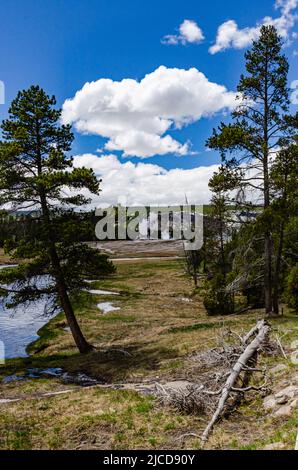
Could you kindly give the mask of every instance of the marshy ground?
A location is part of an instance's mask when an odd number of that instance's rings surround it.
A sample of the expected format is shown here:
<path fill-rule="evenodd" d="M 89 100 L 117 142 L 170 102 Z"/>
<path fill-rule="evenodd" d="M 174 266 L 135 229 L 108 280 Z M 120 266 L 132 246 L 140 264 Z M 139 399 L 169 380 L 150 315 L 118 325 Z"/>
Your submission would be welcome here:
<path fill-rule="evenodd" d="M 264 312 L 258 311 L 237 315 L 208 317 L 203 306 L 199 289 L 195 292 L 191 281 L 184 273 L 183 260 L 144 260 L 117 261 L 117 272 L 113 277 L 93 284 L 92 288 L 119 292 L 120 296 L 84 294 L 76 303 L 76 313 L 85 335 L 96 349 L 88 355 L 78 355 L 62 314 L 56 317 L 39 332 L 41 338 L 29 347 L 30 357 L 23 359 L 8 360 L 0 369 L 0 399 L 22 398 L 16 402 L 0 403 L 0 449 L 199 449 L 199 439 L 189 433 L 201 434 L 209 417 L 182 414 L 171 408 L 162 406 L 152 395 L 143 396 L 132 390 L 119 390 L 96 386 L 83 388 L 75 384 L 65 385 L 57 378 L 46 377 L 3 384 L 2 379 L 8 375 L 21 375 L 29 368 L 59 367 L 71 373 L 82 372 L 107 384 L 128 383 L 163 383 L 174 380 L 195 380 L 199 368 L 191 356 L 196 352 L 216 346 L 221 329 L 228 327 L 239 333 L 247 331 Z M 216 426 L 207 447 L 218 449 L 261 449 L 273 442 L 282 441 L 286 449 L 294 448 L 298 422 L 298 410 L 293 408 L 290 416 L 276 417 L 264 409 L 262 398 L 252 392 L 235 412 Z M 279 362 L 286 366 L 273 380 L 286 383 L 297 370 L 290 360 L 290 345 L 297 335 L 298 317 L 285 310 L 284 316 L 272 320 L 273 334 L 284 334 L 283 343 L 289 360 L 280 357 L 261 359 L 270 369 Z M 102 314 L 96 305 L 100 302 L 110 302 L 120 310 Z M 44 393 L 66 391 L 67 393 L 44 397 Z"/>

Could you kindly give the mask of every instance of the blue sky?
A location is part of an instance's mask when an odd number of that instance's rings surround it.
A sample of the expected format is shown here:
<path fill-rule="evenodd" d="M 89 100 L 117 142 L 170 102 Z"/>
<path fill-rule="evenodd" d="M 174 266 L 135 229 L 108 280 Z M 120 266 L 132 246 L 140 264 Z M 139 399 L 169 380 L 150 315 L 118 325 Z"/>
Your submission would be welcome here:
<path fill-rule="evenodd" d="M 226 49 L 212 54 L 209 50 L 215 42 L 218 28 L 229 20 L 235 20 L 240 31 L 244 28 L 252 28 L 269 16 L 275 19 L 281 17 L 287 5 L 296 5 L 295 0 L 279 0 L 280 8 L 274 8 L 274 0 L 241 2 L 241 9 L 237 0 L 201 2 L 195 0 L 151 0 L 147 2 L 132 0 L 125 1 L 121 0 L 1 0 L 1 29 L 0 80 L 4 81 L 6 89 L 6 104 L 0 106 L 0 119 L 6 118 L 7 106 L 19 90 L 38 83 L 50 94 L 55 94 L 60 106 L 82 88 L 85 83 L 106 78 L 116 81 L 129 78 L 139 81 L 162 65 L 169 69 L 173 68 L 187 70 L 193 67 L 204 74 L 209 81 L 226 87 L 229 92 L 235 91 L 240 74 L 243 70 L 245 48 L 238 48 L 236 36 Z M 112 151 L 124 163 L 130 162 L 157 165 L 168 170 L 177 168 L 188 169 L 214 164 L 219 161 L 218 155 L 204 150 L 204 141 L 223 117 L 224 108 L 209 116 L 200 118 L 179 130 L 171 129 L 165 133 L 182 144 L 189 142 L 188 151 L 180 155 L 174 152 L 141 159 L 137 156 L 121 157 L 123 149 Z M 297 59 L 298 41 L 297 37 L 298 25 L 294 16 L 298 9 L 292 8 L 286 15 L 289 25 L 286 33 L 289 44 L 285 49 L 290 61 L 290 81 L 298 78 Z M 76 132 L 73 154 L 93 154 L 107 142 L 107 138 Z M 179 27 L 185 19 L 195 21 L 205 39 L 198 41 L 181 41 Z M 179 44 L 164 44 L 166 35 L 174 35 Z M 253 30 L 243 33 L 254 34 Z"/>

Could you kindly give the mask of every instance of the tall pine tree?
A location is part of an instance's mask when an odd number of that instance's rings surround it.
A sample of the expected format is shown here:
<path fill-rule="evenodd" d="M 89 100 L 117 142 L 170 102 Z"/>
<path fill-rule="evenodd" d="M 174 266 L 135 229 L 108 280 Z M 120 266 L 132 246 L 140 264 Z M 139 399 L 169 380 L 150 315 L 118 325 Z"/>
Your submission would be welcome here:
<path fill-rule="evenodd" d="M 84 168 L 73 168 L 72 159 L 68 154 L 73 138 L 70 126 L 60 125 L 61 111 L 55 108 L 56 101 L 54 97 L 50 97 L 36 85 L 27 90 L 20 92 L 10 106 L 8 119 L 2 122 L 2 140 L 0 144 L 0 206 L 9 207 L 11 211 L 34 210 L 37 225 L 34 238 L 26 236 L 15 243 L 9 243 L 10 251 L 14 257 L 24 260 L 19 266 L 8 270 L 1 270 L 0 283 L 9 287 L 2 289 L 2 294 L 8 298 L 9 307 L 43 298 L 49 299 L 54 307 L 62 308 L 65 314 L 75 342 L 81 353 L 89 352 L 92 347 L 85 339 L 75 316 L 70 295 L 86 288 L 86 278 L 113 272 L 113 266 L 104 255 L 82 243 L 78 242 L 78 231 L 83 228 L 74 223 L 69 210 L 84 205 L 89 201 L 82 194 L 82 190 L 95 194 L 100 192 L 100 184 L 92 170 Z M 40 282 L 41 277 L 47 282 Z"/>
<path fill-rule="evenodd" d="M 270 167 L 277 149 L 283 148 L 289 145 L 293 139 L 298 120 L 297 115 L 293 117 L 288 115 L 289 101 L 289 91 L 287 85 L 288 62 L 285 56 L 281 53 L 282 42 L 274 26 L 262 26 L 259 39 L 253 43 L 252 48 L 245 54 L 247 74 L 241 76 L 238 90 L 241 101 L 232 116 L 234 122 L 230 124 L 221 123 L 219 129 L 213 131 L 213 135 L 207 142 L 208 147 L 219 150 L 222 156 L 223 164 L 238 175 L 238 187 L 245 189 L 253 189 L 255 193 L 260 193 L 262 198 L 264 225 L 264 271 L 265 305 L 267 314 L 271 314 L 273 309 L 273 242 L 270 212 L 270 207 L 272 200 L 272 185 L 270 177 Z"/>

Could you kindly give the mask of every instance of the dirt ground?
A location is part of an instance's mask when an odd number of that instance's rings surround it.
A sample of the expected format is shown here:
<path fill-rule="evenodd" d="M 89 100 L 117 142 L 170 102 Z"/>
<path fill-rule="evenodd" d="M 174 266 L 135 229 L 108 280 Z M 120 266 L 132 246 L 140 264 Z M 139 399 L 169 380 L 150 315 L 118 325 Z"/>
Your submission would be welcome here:
<path fill-rule="evenodd" d="M 144 258 L 157 257 L 183 257 L 183 242 L 180 240 L 137 240 L 133 241 L 127 240 L 105 241 L 93 243 L 93 246 L 110 255 L 112 259 L 121 258 L 133 258 L 140 257 Z"/>

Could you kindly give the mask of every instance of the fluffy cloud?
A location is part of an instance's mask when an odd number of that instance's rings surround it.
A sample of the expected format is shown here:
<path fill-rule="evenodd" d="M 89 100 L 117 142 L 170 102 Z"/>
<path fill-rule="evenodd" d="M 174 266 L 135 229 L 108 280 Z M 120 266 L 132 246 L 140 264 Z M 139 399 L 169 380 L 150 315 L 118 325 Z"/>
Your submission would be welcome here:
<path fill-rule="evenodd" d="M 296 0 L 276 0 L 275 4 L 275 8 L 277 9 L 281 9 L 283 15 L 287 15 L 291 14 L 292 10 L 293 10 L 297 7 L 298 1 Z"/>
<path fill-rule="evenodd" d="M 208 182 L 213 173 L 218 169 L 218 165 L 204 166 L 191 169 L 175 169 L 167 170 L 157 165 L 142 162 L 135 164 L 129 161 L 123 163 L 114 155 L 109 155 L 97 156 L 93 154 L 85 154 L 74 157 L 74 166 L 92 168 L 98 177 L 102 177 L 102 191 L 99 197 L 93 198 L 92 205 L 95 206 L 99 205 L 103 206 L 116 205 L 119 201 L 128 205 L 140 205 L 153 204 L 159 205 L 184 204 L 186 195 L 189 202 L 198 204 L 207 203 L 210 199 L 210 192 L 208 186 Z"/>
<path fill-rule="evenodd" d="M 125 156 L 133 155 L 143 157 L 143 158 L 157 154 L 164 155 L 162 154 L 174 153 L 184 155 L 188 153 L 188 144 L 181 145 L 181 144 L 168 135 L 162 138 L 157 135 L 151 134 L 141 131 L 130 130 L 130 131 L 116 136 L 105 145 L 105 148 L 109 150 L 125 150 Z"/>
<path fill-rule="evenodd" d="M 205 116 L 211 115 L 227 108 L 232 110 L 236 105 L 236 93 L 228 91 L 225 87 L 209 81 L 206 76 L 195 68 L 187 70 L 161 66 L 153 72 L 148 74 L 140 81 L 125 78 L 121 81 L 114 81 L 110 79 L 100 79 L 94 82 L 87 83 L 75 95 L 72 99 L 66 100 L 63 106 L 62 122 L 74 124 L 78 132 L 99 135 L 108 139 L 105 148 L 111 151 L 119 150 L 123 152 L 123 156 L 137 156 L 143 158 L 149 157 L 157 154 L 161 155 L 172 153 L 184 155 L 190 151 L 188 143 L 183 144 L 172 138 L 167 132 L 174 128 L 178 129 L 196 121 Z"/>
<path fill-rule="evenodd" d="M 200 43 L 204 38 L 203 32 L 196 22 L 192 20 L 185 19 L 179 27 L 179 34 L 175 35 L 167 35 L 162 38 L 161 43 L 171 45 L 176 45 L 180 44 L 185 45 L 188 43 Z"/>
<path fill-rule="evenodd" d="M 289 39 L 290 30 L 293 28 L 297 19 L 297 15 L 293 13 L 298 4 L 298 0 L 277 0 L 274 7 L 281 10 L 281 16 L 274 19 L 269 16 L 265 17 L 260 23 L 253 27 L 247 27 L 240 30 L 235 20 L 229 20 L 220 25 L 217 32 L 216 43 L 209 48 L 209 53 L 214 54 L 229 48 L 243 49 L 252 43 L 252 41 L 258 38 L 260 29 L 262 25 L 272 25 L 276 27 L 279 34 L 285 39 Z"/>

